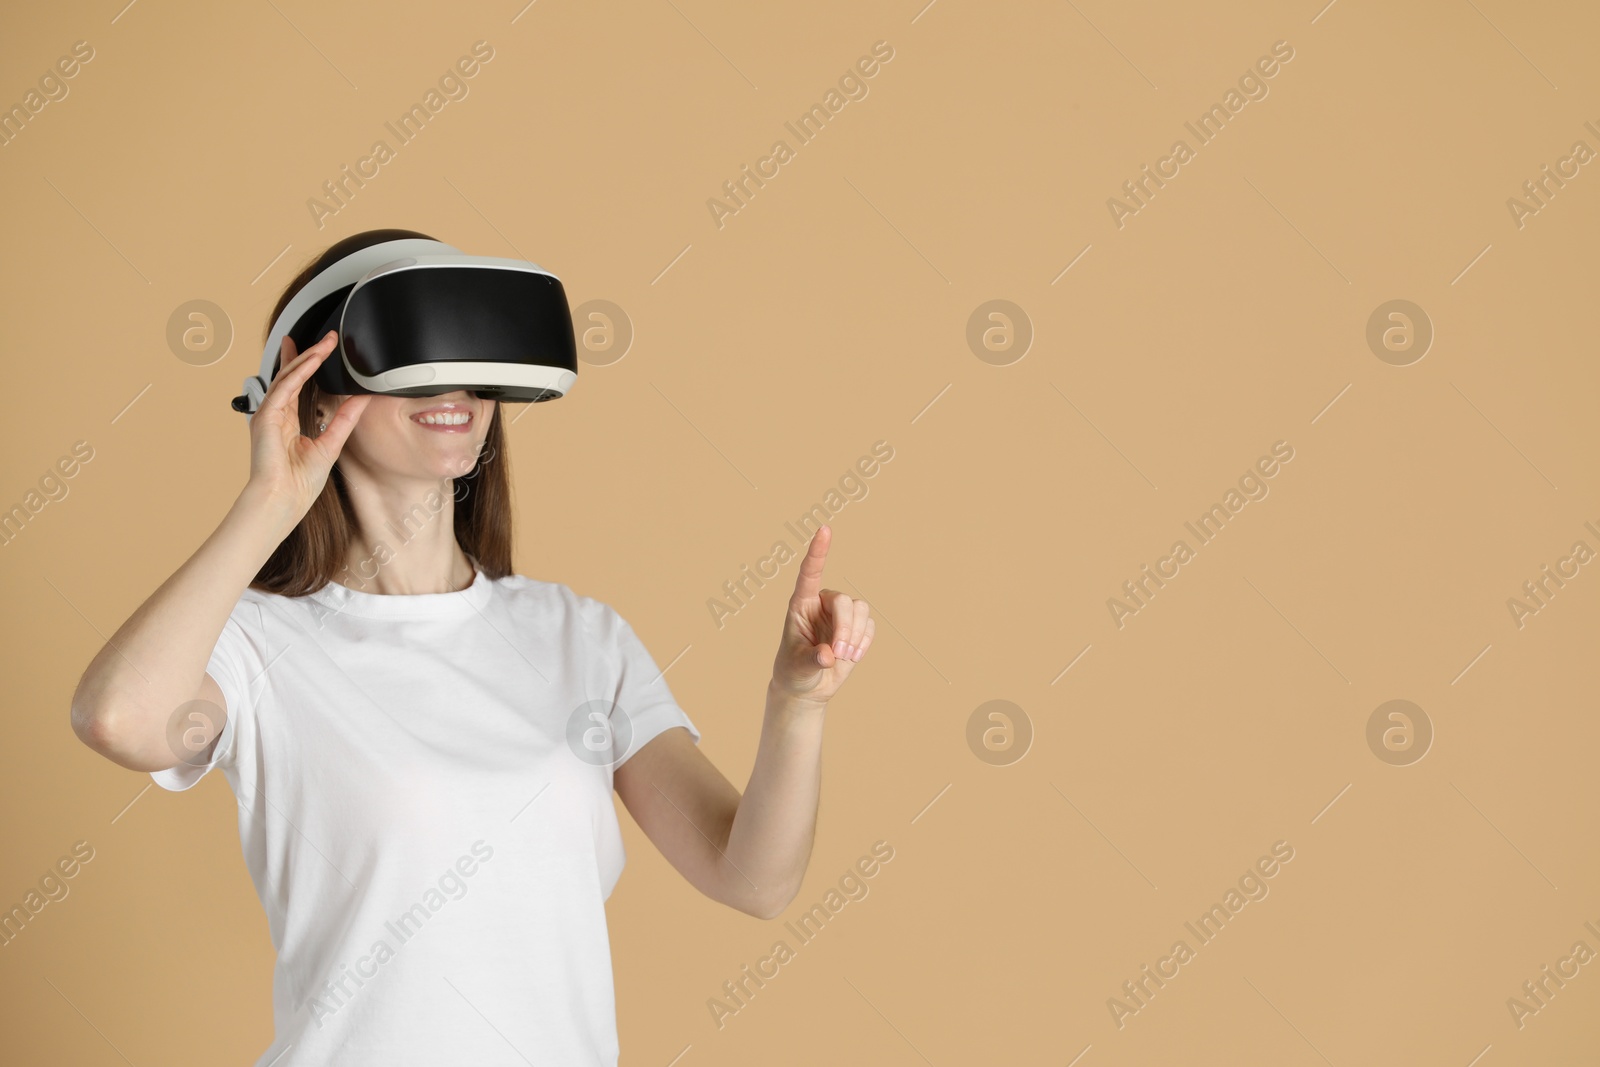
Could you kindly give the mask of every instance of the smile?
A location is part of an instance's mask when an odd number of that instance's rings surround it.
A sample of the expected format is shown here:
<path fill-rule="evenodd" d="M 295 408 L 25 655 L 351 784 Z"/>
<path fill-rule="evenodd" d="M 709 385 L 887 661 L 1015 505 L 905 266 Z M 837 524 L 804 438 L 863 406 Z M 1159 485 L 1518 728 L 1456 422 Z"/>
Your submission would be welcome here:
<path fill-rule="evenodd" d="M 411 421 L 434 431 L 447 432 L 465 432 L 470 426 L 473 417 L 470 412 L 458 411 L 436 411 L 411 416 Z"/>

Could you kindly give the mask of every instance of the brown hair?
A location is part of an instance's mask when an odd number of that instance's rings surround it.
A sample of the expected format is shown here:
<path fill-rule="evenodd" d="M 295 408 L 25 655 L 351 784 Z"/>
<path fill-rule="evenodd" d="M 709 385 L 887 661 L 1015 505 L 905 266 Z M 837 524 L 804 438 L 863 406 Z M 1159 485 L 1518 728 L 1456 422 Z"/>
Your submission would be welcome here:
<path fill-rule="evenodd" d="M 250 587 L 287 596 L 302 596 L 323 588 L 339 571 L 347 569 L 346 558 L 358 524 L 339 465 L 335 463 L 319 496 L 289 535 L 280 543 L 252 581 Z M 454 532 L 461 549 L 493 580 L 511 574 L 512 516 L 509 470 L 500 415 L 501 405 L 497 402 L 483 448 L 472 471 L 454 479 Z M 264 328 L 263 340 L 292 298 L 323 268 L 358 250 L 384 241 L 433 237 L 404 229 L 377 229 L 355 234 L 335 243 L 304 267 L 281 294 Z M 311 436 L 317 402 L 326 396 L 311 378 L 301 389 L 298 407 L 301 434 Z"/>

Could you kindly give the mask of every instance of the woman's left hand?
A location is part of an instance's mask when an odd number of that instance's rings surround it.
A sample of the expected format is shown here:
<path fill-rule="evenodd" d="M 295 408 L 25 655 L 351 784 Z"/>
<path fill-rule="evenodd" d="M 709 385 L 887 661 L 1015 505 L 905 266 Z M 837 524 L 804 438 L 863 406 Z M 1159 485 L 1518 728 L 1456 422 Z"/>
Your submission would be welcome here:
<path fill-rule="evenodd" d="M 807 554 L 801 562 L 795 590 L 789 602 L 782 638 L 774 666 L 772 688 L 794 699 L 823 704 L 833 697 L 869 648 L 876 628 L 867 603 L 835 590 L 821 588 L 821 577 L 831 538 L 831 527 L 822 526 L 810 543 Z"/>

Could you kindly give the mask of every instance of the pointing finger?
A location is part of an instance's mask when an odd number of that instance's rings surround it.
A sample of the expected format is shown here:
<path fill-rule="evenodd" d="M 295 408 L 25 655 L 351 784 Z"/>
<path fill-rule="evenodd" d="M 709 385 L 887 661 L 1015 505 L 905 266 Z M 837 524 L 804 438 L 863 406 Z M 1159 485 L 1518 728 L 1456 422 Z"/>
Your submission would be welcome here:
<path fill-rule="evenodd" d="M 826 557 L 831 541 L 831 527 L 822 525 L 812 539 L 807 552 L 799 568 L 793 600 L 808 600 L 819 596 L 821 589 L 820 583 Z"/>

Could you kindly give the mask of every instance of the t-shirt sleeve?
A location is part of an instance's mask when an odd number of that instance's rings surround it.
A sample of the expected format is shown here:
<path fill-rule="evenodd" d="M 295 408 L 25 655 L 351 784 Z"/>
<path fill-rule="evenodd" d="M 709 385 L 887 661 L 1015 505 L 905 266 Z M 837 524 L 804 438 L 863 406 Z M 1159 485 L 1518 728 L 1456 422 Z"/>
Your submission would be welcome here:
<path fill-rule="evenodd" d="M 615 683 L 611 713 L 613 738 L 620 748 L 614 767 L 619 766 L 660 733 L 675 726 L 686 727 L 696 744 L 700 739 L 700 732 L 683 709 L 678 705 L 654 659 L 626 620 L 607 606 L 610 666 Z M 620 747 L 624 736 L 629 737 L 625 750 Z"/>
<path fill-rule="evenodd" d="M 214 767 L 230 767 L 236 764 L 240 734 L 246 731 L 254 713 L 251 689 L 259 669 L 259 658 L 247 632 L 237 619 L 237 611 L 226 621 L 206 667 L 206 672 L 215 680 L 223 695 L 226 704 L 224 725 L 208 757 L 192 756 L 168 769 L 149 772 L 156 785 L 171 791 L 184 791 L 194 786 Z M 179 723 L 174 734 L 183 728 Z"/>

